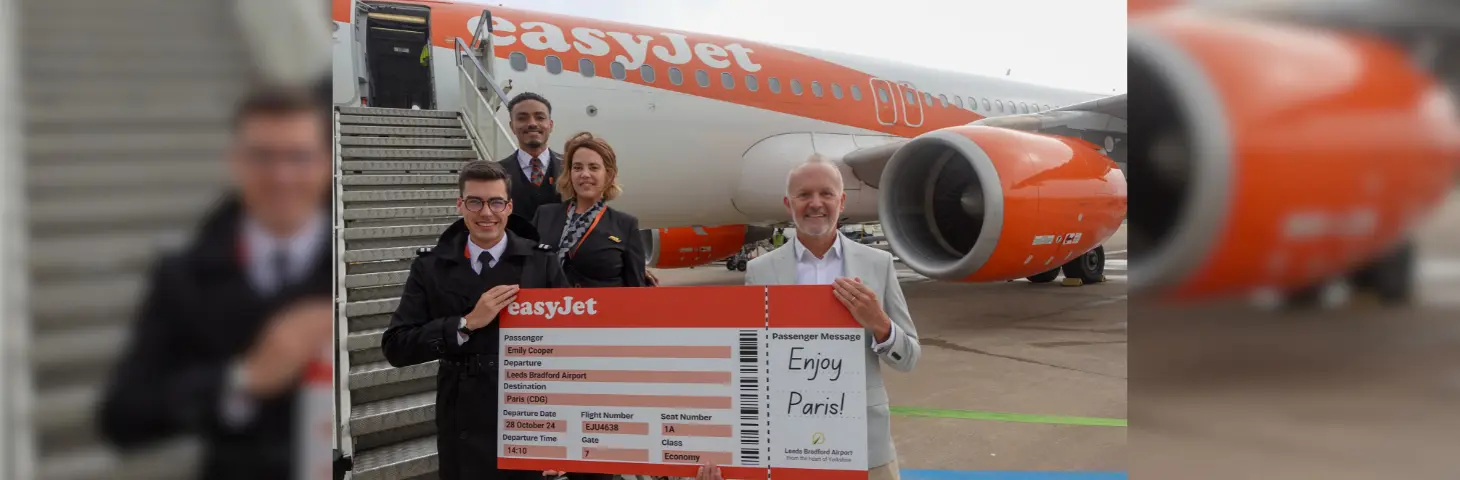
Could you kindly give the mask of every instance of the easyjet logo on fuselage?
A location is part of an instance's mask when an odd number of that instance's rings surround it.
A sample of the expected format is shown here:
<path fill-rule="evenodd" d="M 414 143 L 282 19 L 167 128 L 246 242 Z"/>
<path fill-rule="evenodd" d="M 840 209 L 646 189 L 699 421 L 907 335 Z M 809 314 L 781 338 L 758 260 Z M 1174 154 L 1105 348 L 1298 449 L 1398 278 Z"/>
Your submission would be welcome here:
<path fill-rule="evenodd" d="M 560 25 L 543 21 L 526 21 L 519 25 L 499 15 L 492 15 L 493 29 L 492 40 L 497 47 L 506 47 L 518 43 L 530 50 L 564 53 L 575 50 L 582 55 L 600 57 L 615 54 L 614 59 L 630 70 L 637 69 L 645 63 L 651 53 L 659 60 L 672 65 L 686 65 L 696 59 L 701 63 L 714 69 L 725 69 L 734 66 L 746 72 L 759 72 L 763 67 L 752 59 L 753 50 L 739 43 L 720 44 L 702 41 L 691 43 L 687 35 L 660 31 L 658 35 L 636 34 L 581 26 L 565 29 Z M 473 31 L 480 20 L 479 16 L 468 19 L 468 31 Z"/>

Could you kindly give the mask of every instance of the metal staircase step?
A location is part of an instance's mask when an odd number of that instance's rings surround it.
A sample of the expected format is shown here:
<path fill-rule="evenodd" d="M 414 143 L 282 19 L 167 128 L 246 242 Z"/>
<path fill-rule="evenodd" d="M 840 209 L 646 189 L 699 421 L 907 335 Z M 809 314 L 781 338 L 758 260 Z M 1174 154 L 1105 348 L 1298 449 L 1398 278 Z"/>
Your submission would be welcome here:
<path fill-rule="evenodd" d="M 372 171 L 377 172 L 381 171 L 402 172 L 430 172 L 434 173 L 459 171 L 470 160 L 466 159 L 446 161 L 343 161 L 340 168 L 344 172 L 357 172 Z"/>
<path fill-rule="evenodd" d="M 436 436 L 432 435 L 388 446 L 359 452 L 354 456 L 353 480 L 390 480 L 405 479 L 428 474 L 438 470 L 437 443 Z"/>
<path fill-rule="evenodd" d="M 352 318 L 360 316 L 384 314 L 390 314 L 394 312 L 399 303 L 399 298 L 385 299 L 352 302 L 348 302 L 345 309 L 347 318 Z"/>
<path fill-rule="evenodd" d="M 216 185 L 228 179 L 228 173 L 219 161 L 212 159 L 203 159 L 193 162 L 157 161 L 142 163 L 119 163 L 86 165 L 84 169 L 74 165 L 47 163 L 32 166 L 27 172 L 27 182 L 33 189 L 54 188 L 78 189 L 85 187 L 97 187 L 114 188 L 128 186 L 136 186 L 155 189 L 167 185 Z"/>
<path fill-rule="evenodd" d="M 96 153 L 115 154 L 119 151 L 146 152 L 173 152 L 179 150 L 201 152 L 224 152 L 231 137 L 218 132 L 196 132 L 179 131 L 173 132 L 103 133 L 67 134 L 44 134 L 28 135 L 24 147 L 30 159 L 44 158 L 50 156 L 68 156 L 84 153 Z"/>
<path fill-rule="evenodd" d="M 350 367 L 349 384 L 352 390 L 362 389 L 384 385 L 393 384 L 419 379 L 432 377 L 436 375 L 438 364 L 437 360 L 425 363 L 399 368 L 393 367 L 386 362 L 371 363 Z"/>
<path fill-rule="evenodd" d="M 35 339 L 30 351 L 33 364 L 38 375 L 42 376 L 64 370 L 84 369 L 91 366 L 104 364 L 110 359 L 117 358 L 128 338 L 130 322 L 120 322 L 113 324 L 93 327 L 37 332 Z"/>
<path fill-rule="evenodd" d="M 434 421 L 436 392 L 432 391 L 403 396 L 366 404 L 353 406 L 350 413 L 350 428 L 353 435 L 362 435 Z"/>
<path fill-rule="evenodd" d="M 423 148 L 453 148 L 472 149 L 471 140 L 464 138 L 449 138 L 413 137 L 409 138 L 395 137 L 366 137 L 346 136 L 340 138 L 340 146 L 368 146 L 402 148 L 418 147 Z"/>
<path fill-rule="evenodd" d="M 35 478 L 47 480 L 93 480 L 98 479 L 153 480 L 185 480 L 196 476 L 195 469 L 202 457 L 202 448 L 196 441 L 184 440 L 169 443 L 121 457 L 110 448 L 100 446 L 78 450 L 51 453 L 42 457 L 37 467 L 38 473 Z M 431 451 L 434 459 L 434 442 Z"/>
<path fill-rule="evenodd" d="M 357 351 L 380 348 L 382 336 L 387 328 L 371 328 L 354 332 L 350 332 L 347 337 L 347 351 Z"/>
<path fill-rule="evenodd" d="M 353 175 L 341 177 L 341 185 L 351 186 L 356 185 L 362 186 L 383 185 L 387 186 L 402 185 L 456 185 L 459 179 L 457 175 Z"/>
<path fill-rule="evenodd" d="M 49 389 L 40 393 L 35 405 L 36 410 L 32 418 L 36 420 L 36 427 L 41 431 L 70 431 L 90 426 L 100 393 L 100 385 L 87 383 Z"/>
<path fill-rule="evenodd" d="M 475 152 L 469 149 L 399 149 L 377 148 L 344 148 L 341 152 L 341 157 L 347 159 L 458 159 L 467 160 L 476 158 Z"/>
<path fill-rule="evenodd" d="M 413 218 L 436 218 L 454 216 L 460 214 L 454 205 L 444 205 L 442 206 L 418 207 L 397 207 L 353 209 L 347 207 L 343 214 L 345 220 L 379 219 L 396 218 L 404 219 Z"/>
<path fill-rule="evenodd" d="M 123 307 L 133 305 L 142 293 L 143 283 L 140 271 L 129 274 L 97 277 L 82 277 L 65 281 L 55 281 L 33 286 L 30 295 L 33 312 L 40 325 L 43 321 L 47 328 L 65 328 L 98 313 L 109 313 L 113 322 L 127 323 L 123 318 L 128 318 Z"/>
<path fill-rule="evenodd" d="M 341 200 L 346 203 L 359 202 L 391 202 L 414 201 L 455 200 L 459 194 L 456 188 L 450 189 L 387 190 L 361 191 L 342 192 Z"/>
<path fill-rule="evenodd" d="M 432 118 L 444 118 L 455 119 L 459 117 L 457 111 L 443 110 L 425 110 L 403 109 L 371 107 L 341 107 L 340 111 L 342 115 L 369 116 L 390 116 L 409 117 Z"/>
<path fill-rule="evenodd" d="M 342 125 L 406 126 L 415 127 L 459 128 L 461 124 L 458 119 L 450 118 L 430 118 L 410 117 L 376 116 L 342 115 L 338 118 Z"/>
<path fill-rule="evenodd" d="M 404 284 L 407 278 L 409 271 L 397 271 L 393 272 L 387 272 L 353 275 L 346 275 L 345 282 L 347 288 L 360 288 Z"/>
<path fill-rule="evenodd" d="M 348 250 L 342 254 L 342 261 L 346 263 L 369 262 L 396 260 L 412 259 L 416 258 L 419 247 L 396 247 L 392 248 L 367 249 L 355 250 Z"/>
<path fill-rule="evenodd" d="M 467 132 L 458 125 L 442 128 L 403 126 L 357 125 L 350 125 L 342 123 L 339 128 L 341 135 L 359 135 L 405 137 L 446 137 L 463 138 L 467 137 Z"/>
<path fill-rule="evenodd" d="M 433 244 L 448 225 L 444 224 L 427 224 L 423 225 L 394 226 L 386 227 L 369 227 L 347 228 L 343 229 L 342 236 L 343 240 L 352 240 L 394 238 L 419 238 L 424 237 L 432 239 Z"/>

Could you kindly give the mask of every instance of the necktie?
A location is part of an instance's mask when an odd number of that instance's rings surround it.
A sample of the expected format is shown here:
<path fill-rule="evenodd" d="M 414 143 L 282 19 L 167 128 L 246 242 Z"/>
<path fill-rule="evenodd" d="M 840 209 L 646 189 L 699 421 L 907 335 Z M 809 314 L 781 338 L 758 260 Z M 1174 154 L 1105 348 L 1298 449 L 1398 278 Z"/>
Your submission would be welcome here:
<path fill-rule="evenodd" d="M 273 252 L 271 260 L 275 283 L 275 292 L 284 291 L 290 284 L 292 279 L 289 271 L 288 252 L 280 247 Z"/>
<path fill-rule="evenodd" d="M 478 260 L 481 265 L 481 270 L 478 272 L 481 277 L 485 278 L 489 269 L 491 268 L 491 263 L 494 258 L 491 253 L 487 251 L 484 251 L 479 255 Z"/>
<path fill-rule="evenodd" d="M 539 159 L 534 158 L 530 161 L 531 177 L 532 183 L 536 186 L 540 186 L 543 178 L 542 164 Z"/>

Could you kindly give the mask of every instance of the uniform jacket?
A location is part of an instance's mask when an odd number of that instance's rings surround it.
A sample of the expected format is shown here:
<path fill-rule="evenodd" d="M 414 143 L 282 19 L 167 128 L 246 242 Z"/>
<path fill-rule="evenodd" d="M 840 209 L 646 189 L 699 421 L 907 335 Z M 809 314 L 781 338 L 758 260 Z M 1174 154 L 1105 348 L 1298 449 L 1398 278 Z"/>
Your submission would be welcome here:
<path fill-rule="evenodd" d="M 875 293 L 885 312 L 891 320 L 903 333 L 886 352 L 880 355 L 872 354 L 873 335 L 868 332 L 866 364 L 869 454 L 868 467 L 876 467 L 884 465 L 897 458 L 891 435 L 889 401 L 881 376 L 881 364 L 885 364 L 898 371 L 911 372 L 920 357 L 920 348 L 915 327 L 908 311 L 906 300 L 898 282 L 892 254 L 843 238 L 843 277 L 859 277 L 864 284 Z M 783 246 L 749 261 L 745 281 L 746 285 L 791 285 L 797 283 L 797 264 L 792 241 L 787 241 Z"/>
<path fill-rule="evenodd" d="M 637 287 L 646 285 L 645 276 L 646 253 L 639 230 L 637 218 L 630 214 L 605 205 L 602 217 L 595 228 L 583 239 L 575 254 L 571 254 L 564 258 L 563 270 L 572 286 L 592 288 L 605 287 Z M 540 206 L 532 222 L 536 225 L 539 241 L 555 248 L 559 247 L 571 203 L 559 203 Z"/>
<path fill-rule="evenodd" d="M 226 479 L 290 478 L 294 475 L 297 386 L 276 398 L 257 403 L 250 423 L 232 428 L 223 421 L 223 401 L 230 367 L 257 342 L 270 319 L 287 306 L 305 297 L 330 298 L 333 278 L 330 254 L 317 255 L 308 275 L 281 293 L 264 296 L 248 280 L 242 254 L 242 206 L 237 197 L 229 194 L 218 207 L 206 215 L 191 241 L 180 251 L 162 256 L 153 268 L 129 344 L 116 363 L 96 416 L 100 435 L 125 451 L 186 434 L 199 434 L 205 449 L 198 478 Z M 329 229 L 318 240 L 329 245 Z"/>
<path fill-rule="evenodd" d="M 463 219 L 446 228 L 435 247 L 425 250 L 414 260 L 397 308 L 382 338 L 383 354 L 392 366 L 401 367 L 438 360 L 435 416 L 440 479 L 447 480 L 491 478 L 541 480 L 541 472 L 505 472 L 496 470 L 497 411 L 501 381 L 498 371 L 497 340 L 500 333 L 499 321 L 477 330 L 462 344 L 457 338 L 462 317 L 471 311 L 480 297 L 491 286 L 472 267 L 466 255 L 467 229 Z M 506 250 L 494 270 L 509 266 L 515 269 L 516 277 L 503 279 L 501 284 L 516 284 L 523 288 L 563 288 L 567 284 L 551 248 L 520 236 L 508 229 Z"/>
<path fill-rule="evenodd" d="M 499 162 L 510 177 L 511 190 L 510 195 L 513 202 L 514 215 L 530 220 L 540 205 L 561 203 L 562 200 L 555 183 L 563 168 L 563 159 L 558 152 L 549 150 L 549 164 L 545 166 L 544 180 L 540 186 L 534 186 L 530 181 L 528 172 L 524 171 L 517 157 L 518 151 L 514 150 L 510 155 Z M 550 242 L 544 242 L 555 246 Z"/>

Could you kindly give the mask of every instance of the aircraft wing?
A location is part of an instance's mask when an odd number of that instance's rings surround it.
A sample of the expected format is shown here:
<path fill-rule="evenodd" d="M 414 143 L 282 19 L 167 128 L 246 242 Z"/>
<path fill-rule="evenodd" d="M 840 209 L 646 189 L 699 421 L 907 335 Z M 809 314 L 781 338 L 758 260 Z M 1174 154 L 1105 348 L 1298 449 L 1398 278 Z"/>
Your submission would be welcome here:
<path fill-rule="evenodd" d="M 1119 94 L 1044 112 L 988 118 L 974 122 L 973 125 L 983 125 L 1081 138 L 1097 145 L 1104 146 L 1107 155 L 1124 169 L 1126 163 L 1127 107 L 1127 94 Z"/>
<path fill-rule="evenodd" d="M 1104 147 L 1104 153 L 1118 164 L 1123 172 L 1126 167 L 1127 107 L 1127 94 L 1118 94 L 1043 112 L 986 118 L 970 124 L 1051 134 L 1079 138 Z M 890 157 L 908 141 L 902 140 L 878 146 L 861 149 L 847 154 L 842 159 L 858 179 L 875 188 L 880 188 L 881 176 Z"/>

